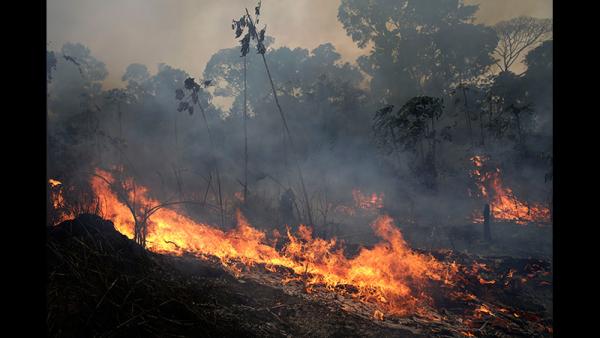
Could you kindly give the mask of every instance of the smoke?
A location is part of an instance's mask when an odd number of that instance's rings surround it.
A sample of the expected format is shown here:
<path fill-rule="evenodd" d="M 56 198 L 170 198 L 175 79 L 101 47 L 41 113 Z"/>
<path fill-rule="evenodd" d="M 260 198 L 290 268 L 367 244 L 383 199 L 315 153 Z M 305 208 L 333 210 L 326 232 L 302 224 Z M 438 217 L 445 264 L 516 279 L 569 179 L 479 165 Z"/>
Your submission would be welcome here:
<path fill-rule="evenodd" d="M 81 25 L 89 32 L 70 32 L 64 39 L 75 39 L 78 34 L 96 36 L 98 40 L 89 40 L 93 52 L 79 44 L 66 44 L 59 50 L 54 47 L 58 62 L 48 89 L 49 125 L 49 174 L 62 180 L 76 173 L 88 173 L 96 167 L 108 168 L 124 164 L 130 174 L 161 200 L 189 199 L 200 200 L 207 196 L 209 203 L 217 204 L 217 169 L 230 223 L 234 221 L 234 209 L 241 206 L 235 195 L 243 190 L 244 174 L 243 81 L 243 59 L 228 27 L 229 22 L 213 22 L 211 18 L 236 17 L 249 2 L 218 5 L 214 2 L 142 2 L 132 1 L 124 4 L 88 3 L 69 4 L 74 12 L 97 13 L 95 18 L 72 14 L 76 22 L 57 20 L 66 6 L 64 2 L 49 3 L 49 33 L 60 35 L 69 27 Z M 352 229 L 351 218 L 333 211 L 336 205 L 354 206 L 352 189 L 384 195 L 384 212 L 392 215 L 400 224 L 457 225 L 468 223 L 472 212 L 484 206 L 468 194 L 473 184 L 470 157 L 484 148 L 470 141 L 462 115 L 463 103 L 446 94 L 446 111 L 439 128 L 454 127 L 453 140 L 438 144 L 438 187 L 434 190 L 424 187 L 418 165 L 418 156 L 408 151 L 387 152 L 378 145 L 372 126 L 374 112 L 381 108 L 379 93 L 365 87 L 366 75 L 352 60 L 346 34 L 344 39 L 334 37 L 341 24 L 330 15 L 331 10 L 337 11 L 337 3 L 329 2 L 318 10 L 306 11 L 304 2 L 295 2 L 294 8 L 283 10 L 284 3 L 264 3 L 270 8 L 261 19 L 269 24 L 269 50 L 266 56 L 293 139 L 293 146 L 286 138 L 261 58 L 253 49 L 247 57 L 248 131 L 248 204 L 244 210 L 253 225 L 268 227 L 279 226 L 291 221 L 279 214 L 280 198 L 289 187 L 293 190 L 298 208 L 294 222 L 307 221 L 296 166 L 296 159 L 304 175 L 315 223 L 324 227 L 328 223 L 349 224 L 345 231 Z M 514 142 L 489 142 L 486 152 L 505 155 L 500 159 L 507 181 L 521 195 L 534 200 L 545 200 L 549 194 L 540 162 L 528 163 L 515 155 Z M 198 81 L 209 78 L 215 84 L 202 91 L 201 103 L 206 114 L 207 124 L 197 106 L 193 114 L 179 110 L 175 93 L 190 75 Z M 185 210 L 192 216 L 218 223 L 218 216 L 191 206 Z M 120 88 L 125 97 L 115 100 L 101 84 L 124 81 Z M 284 11 L 297 13 L 292 21 L 285 21 Z M 128 42 L 108 44 L 105 39 L 114 33 L 115 40 Z M 152 32 L 136 29 L 142 26 L 152 27 Z M 322 16 L 327 16 L 328 27 L 317 23 L 326 21 Z M 318 39 L 313 38 L 318 32 L 326 32 Z M 539 142 L 545 150 L 548 139 Z M 110 72 L 101 59 L 112 65 Z M 398 92 L 408 90 L 398 84 Z M 64 57 L 72 56 L 79 65 Z M 313 48 L 295 47 L 316 44 Z M 368 223 L 354 226 L 365 228 Z M 209 140 L 209 129 L 214 141 Z M 474 93 L 480 99 L 483 93 Z"/>
<path fill-rule="evenodd" d="M 239 17 L 244 8 L 252 9 L 257 3 L 253 0 L 232 0 L 225 2 L 198 0 L 180 0 L 173 2 L 158 0 L 99 1 L 87 0 L 49 0 L 47 6 L 47 38 L 51 49 L 58 49 L 67 42 L 80 42 L 93 50 L 95 55 L 107 64 L 109 75 L 103 83 L 106 88 L 123 87 L 120 77 L 130 63 L 143 63 L 155 72 L 158 63 L 166 63 L 174 67 L 188 71 L 192 76 L 199 77 L 211 56 L 219 50 L 231 46 L 230 40 L 221 37 L 228 36 L 231 19 Z M 340 1 L 295 0 L 264 0 L 263 22 L 268 23 L 269 31 L 277 32 L 276 46 L 300 47 L 311 49 L 327 42 L 333 43 L 345 62 L 353 62 L 360 56 L 369 53 L 369 48 L 359 49 L 336 19 Z M 467 4 L 478 4 L 480 8 L 477 14 L 477 21 L 491 25 L 499 21 L 522 15 L 547 18 L 552 16 L 552 0 L 468 0 Z"/>

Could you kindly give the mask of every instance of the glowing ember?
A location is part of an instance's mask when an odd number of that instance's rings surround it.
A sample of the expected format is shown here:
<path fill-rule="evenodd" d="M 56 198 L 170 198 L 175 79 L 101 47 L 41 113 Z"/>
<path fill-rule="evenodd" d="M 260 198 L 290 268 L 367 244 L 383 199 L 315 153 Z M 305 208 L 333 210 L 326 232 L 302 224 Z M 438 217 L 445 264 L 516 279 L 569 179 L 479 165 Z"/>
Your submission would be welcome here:
<path fill-rule="evenodd" d="M 526 224 L 530 222 L 543 223 L 550 223 L 550 209 L 538 203 L 528 203 L 518 200 L 511 189 L 504 186 L 501 179 L 501 172 L 499 168 L 492 170 L 485 170 L 484 165 L 487 158 L 483 156 L 475 156 L 471 158 L 475 168 L 470 174 L 475 178 L 480 194 L 490 205 L 492 215 L 494 219 L 514 222 L 518 224 Z M 480 216 L 475 216 L 474 221 L 481 223 L 484 219 Z"/>
<path fill-rule="evenodd" d="M 71 219 L 75 217 L 73 213 L 65 208 L 65 202 L 63 194 L 63 187 L 62 182 L 54 179 L 49 179 L 48 182 L 50 186 L 50 196 L 52 200 L 52 205 L 54 212 L 54 219 L 52 220 L 53 224 L 57 224 L 68 219 Z"/>
<path fill-rule="evenodd" d="M 480 318 L 481 318 L 481 314 L 495 316 L 491 310 L 484 304 L 481 305 L 481 306 L 476 309 L 475 310 L 475 317 Z"/>
<path fill-rule="evenodd" d="M 239 201 L 243 203 L 244 201 L 244 197 L 243 193 L 238 191 L 234 193 L 234 197 Z"/>
<path fill-rule="evenodd" d="M 353 189 L 352 193 L 355 204 L 357 208 L 369 210 L 377 210 L 383 208 L 383 197 L 384 197 L 383 193 L 381 194 L 372 193 L 371 195 L 365 195 L 358 189 Z"/>
<path fill-rule="evenodd" d="M 487 280 L 483 278 L 480 277 L 479 279 L 479 283 L 482 284 L 494 284 L 497 282 L 494 280 Z"/>
<path fill-rule="evenodd" d="M 352 192 L 353 202 L 353 206 L 342 205 L 338 205 L 335 207 L 335 211 L 341 214 L 349 216 L 354 216 L 361 215 L 363 216 L 377 214 L 377 212 L 383 208 L 383 202 L 384 194 L 371 193 L 370 195 L 364 194 L 358 189 L 353 189 Z"/>

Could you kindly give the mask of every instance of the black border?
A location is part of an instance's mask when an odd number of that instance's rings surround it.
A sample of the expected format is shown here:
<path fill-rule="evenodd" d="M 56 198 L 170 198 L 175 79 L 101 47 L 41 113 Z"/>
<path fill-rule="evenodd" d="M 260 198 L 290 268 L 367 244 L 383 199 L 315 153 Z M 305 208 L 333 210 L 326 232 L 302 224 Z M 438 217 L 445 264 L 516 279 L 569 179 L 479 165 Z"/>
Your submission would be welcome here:
<path fill-rule="evenodd" d="M 9 37 L 8 48 L 4 49 L 4 82 L 10 89 L 4 100 L 8 107 L 3 111 L 4 132 L 3 190 L 5 198 L 3 213 L 10 217 L 3 219 L 4 264 L 2 279 L 10 284 L 2 289 L 10 298 L 10 304 L 5 307 L 9 320 L 20 336 L 46 336 L 46 269 L 45 262 L 46 188 L 46 1 L 31 1 L 23 4 L 23 8 L 6 10 L 7 16 L 14 19 L 5 21 L 4 31 Z M 594 163 L 596 152 L 591 141 L 596 134 L 588 117 L 596 114 L 596 93 L 585 92 L 585 87 L 594 89 L 594 85 L 587 86 L 576 74 L 595 80 L 582 60 L 587 56 L 595 56 L 593 25 L 598 18 L 586 18 L 584 14 L 594 15 L 595 11 L 583 3 L 569 7 L 565 1 L 556 0 L 553 4 L 554 36 L 554 178 L 554 254 L 553 258 L 554 286 L 554 335 L 558 337 L 582 336 L 596 324 L 591 316 L 596 312 L 576 303 L 595 304 L 591 297 L 597 284 L 595 264 L 589 262 L 598 250 L 593 229 L 597 226 L 593 216 L 595 209 L 582 203 L 589 197 L 583 191 L 596 192 L 589 184 L 598 179 Z"/>
<path fill-rule="evenodd" d="M 8 304 L 4 302 L 3 321 L 10 325 L 3 330 L 21 336 L 46 337 L 46 280 L 47 276 L 45 260 L 46 225 L 46 44 L 46 1 L 27 2 L 6 4 L 3 32 L 8 39 L 4 39 L 2 70 L 4 89 L 2 116 L 3 133 L 2 162 L 2 181 L 3 201 L 1 226 L 3 231 L 0 236 L 3 250 L 2 263 L 2 291 L 8 300 Z"/>
<path fill-rule="evenodd" d="M 592 25 L 598 21 L 597 12 L 592 10 L 591 6 L 569 5 L 565 1 L 555 0 L 553 4 L 554 38 L 553 75 L 554 128 L 553 135 L 553 215 L 554 219 L 553 260 L 554 295 L 553 304 L 554 337 L 585 337 L 596 331 L 597 319 L 593 318 L 596 304 L 592 297 L 597 293 L 596 288 L 597 263 L 594 262 L 598 251 L 598 241 L 594 229 L 598 225 L 595 221 L 594 196 L 595 190 L 591 185 L 596 179 L 595 163 L 597 154 L 593 146 L 593 137 L 597 137 L 598 132 L 593 130 L 596 124 L 592 120 L 592 115 L 596 114 L 596 99 L 599 94 L 589 92 L 595 90 L 595 85 L 586 83 L 584 79 L 597 80 L 591 74 L 593 62 L 589 65 L 584 62 L 587 56 L 596 56 Z"/>

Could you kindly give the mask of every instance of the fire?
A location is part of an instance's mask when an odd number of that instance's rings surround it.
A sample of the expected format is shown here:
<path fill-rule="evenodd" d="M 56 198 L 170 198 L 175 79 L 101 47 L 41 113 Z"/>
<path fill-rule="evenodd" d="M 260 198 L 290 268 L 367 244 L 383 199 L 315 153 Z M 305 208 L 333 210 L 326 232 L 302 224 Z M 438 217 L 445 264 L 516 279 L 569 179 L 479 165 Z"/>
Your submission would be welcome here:
<path fill-rule="evenodd" d="M 238 201 L 243 203 L 244 201 L 244 197 L 243 193 L 238 191 L 234 193 L 234 196 Z"/>
<path fill-rule="evenodd" d="M 68 219 L 74 218 L 73 213 L 65 208 L 65 202 L 63 192 L 63 187 L 62 182 L 54 179 L 49 179 L 48 182 L 50 186 L 50 196 L 52 200 L 52 205 L 55 212 L 54 219 L 52 220 L 54 224 L 57 224 Z"/>
<path fill-rule="evenodd" d="M 368 210 L 377 210 L 383 208 L 383 197 L 384 197 L 383 193 L 379 194 L 373 192 L 370 196 L 364 194 L 358 189 L 353 189 L 352 193 L 355 204 L 357 208 Z"/>
<path fill-rule="evenodd" d="M 481 317 L 481 314 L 495 316 L 493 312 L 484 304 L 482 304 L 474 311 L 476 317 Z"/>
<path fill-rule="evenodd" d="M 373 314 L 373 318 L 378 320 L 383 321 L 384 319 L 384 315 L 381 311 L 377 310 L 375 310 Z"/>
<path fill-rule="evenodd" d="M 357 291 L 351 295 L 358 301 L 375 304 L 379 307 L 372 317 L 382 320 L 384 314 L 405 315 L 413 313 L 425 313 L 432 300 L 427 294 L 428 287 L 437 282 L 441 285 L 451 279 L 456 270 L 428 255 L 415 252 L 408 245 L 390 216 L 379 216 L 370 226 L 382 240 L 372 248 L 362 248 L 354 258 L 347 258 L 341 245 L 335 239 L 327 240 L 313 237 L 311 228 L 301 225 L 295 233 L 288 227 L 286 245 L 278 251 L 264 232 L 252 227 L 241 213 L 237 212 L 237 227 L 228 231 L 192 220 L 173 206 L 157 209 L 148 220 L 146 242 L 148 249 L 154 252 L 175 255 L 192 254 L 199 258 L 217 257 L 225 267 L 238 276 L 244 269 L 261 264 L 269 271 L 274 271 L 276 266 L 289 268 L 295 274 L 281 280 L 285 284 L 295 278 L 303 280 L 307 291 L 317 286 L 323 286 L 329 290 L 334 291 L 350 286 Z M 159 201 L 150 197 L 148 189 L 138 185 L 135 190 L 130 190 L 127 203 L 115 191 L 115 179 L 109 172 L 98 170 L 91 180 L 91 188 L 100 201 L 104 217 L 112 221 L 118 231 L 133 239 L 135 224 L 130 207 L 135 204 L 138 211 L 158 205 Z M 377 196 L 372 201 L 380 203 L 382 198 Z M 134 184 L 129 179 L 126 184 Z"/>
<path fill-rule="evenodd" d="M 482 284 L 494 284 L 497 282 L 494 280 L 487 280 L 481 277 L 479 279 L 479 283 Z"/>
<path fill-rule="evenodd" d="M 62 191 L 62 187 L 59 187 L 63 184 L 60 181 L 52 179 L 49 179 L 49 183 L 52 189 L 50 191 L 53 203 L 53 206 L 55 210 L 61 209 L 64 203 L 64 199 Z"/>
<path fill-rule="evenodd" d="M 512 221 L 518 224 L 526 224 L 530 222 L 543 223 L 550 223 L 550 209 L 538 203 L 527 203 L 519 200 L 510 188 L 504 186 L 502 182 L 500 169 L 496 168 L 493 170 L 485 170 L 484 165 L 487 160 L 485 156 L 475 156 L 471 158 L 475 168 L 470 174 L 475 178 L 481 197 L 487 200 L 490 205 L 491 213 L 495 219 L 507 221 Z M 484 218 L 476 216 L 474 221 L 482 222 Z"/>
<path fill-rule="evenodd" d="M 378 214 L 383 207 L 384 206 L 383 202 L 384 194 L 371 193 L 370 195 L 362 193 L 360 189 L 354 188 L 352 191 L 353 206 L 343 205 L 338 205 L 335 207 L 335 211 L 343 215 L 352 216 L 370 216 Z"/>
<path fill-rule="evenodd" d="M 448 289 L 451 298 L 468 302 L 474 308 L 472 317 L 495 316 L 491 308 L 480 301 L 478 297 L 463 290 L 464 274 L 477 277 L 480 284 L 496 284 L 497 280 L 488 280 L 477 273 L 482 271 L 490 272 L 490 267 L 483 263 L 476 262 L 471 266 L 462 266 L 453 261 L 441 261 L 428 254 L 415 251 L 409 247 L 391 217 L 382 214 L 371 223 L 371 228 L 381 241 L 373 246 L 361 248 L 358 253 L 350 258 L 345 255 L 343 245 L 334 238 L 329 240 L 314 237 L 311 228 L 301 225 L 294 231 L 288 227 L 285 233 L 274 232 L 270 235 L 252 226 L 241 213 L 237 212 L 237 225 L 234 229 L 226 230 L 193 220 L 173 204 L 156 209 L 147 220 L 146 247 L 151 251 L 175 256 L 190 255 L 200 259 L 216 260 L 237 277 L 276 274 L 277 278 L 268 277 L 270 283 L 280 283 L 282 287 L 303 287 L 306 293 L 316 297 L 323 292 L 337 293 L 341 297 L 364 304 L 370 309 L 369 316 L 374 320 L 382 321 L 389 316 L 417 315 L 432 320 L 440 320 L 434 309 L 435 304 L 433 295 L 439 295 L 438 289 Z M 118 231 L 131 239 L 135 238 L 136 226 L 132 211 L 136 213 L 139 224 L 139 215 L 161 204 L 151 196 L 148 189 L 135 183 L 132 179 L 123 179 L 106 171 L 97 170 L 89 182 L 95 197 L 99 201 L 103 217 L 112 221 Z M 60 208 L 63 201 L 59 193 L 62 185 L 52 186 L 53 198 Z M 282 241 L 284 245 L 276 248 L 275 244 Z M 352 309 L 343 303 L 342 308 Z"/>

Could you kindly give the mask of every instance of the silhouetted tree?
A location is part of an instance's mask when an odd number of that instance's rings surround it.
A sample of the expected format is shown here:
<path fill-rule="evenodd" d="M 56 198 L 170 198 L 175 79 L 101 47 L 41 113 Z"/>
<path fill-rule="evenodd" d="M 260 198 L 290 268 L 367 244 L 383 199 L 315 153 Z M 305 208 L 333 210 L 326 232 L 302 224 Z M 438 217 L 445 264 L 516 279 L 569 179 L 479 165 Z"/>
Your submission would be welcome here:
<path fill-rule="evenodd" d="M 357 0 L 343 0 L 339 6 L 338 17 L 348 34 L 361 48 L 371 45 L 371 53 L 358 59 L 361 69 L 372 77 L 370 85 L 372 94 L 380 97 L 380 102 L 388 104 L 403 104 L 411 97 L 419 95 L 441 96 L 453 85 L 478 77 L 494 62 L 490 55 L 498 42 L 493 30 L 488 27 L 472 24 L 473 19 L 478 7 L 474 5 L 465 5 L 459 0 L 398 1 L 378 0 L 363 1 Z"/>
<path fill-rule="evenodd" d="M 525 52 L 542 42 L 550 36 L 552 32 L 552 19 L 541 19 L 530 17 L 522 16 L 497 23 L 494 28 L 498 35 L 499 39 L 499 43 L 495 50 L 495 55 L 497 58 L 496 63 L 501 72 L 509 71 Z"/>
<path fill-rule="evenodd" d="M 416 168 L 424 177 L 425 186 L 435 189 L 437 185 L 436 146 L 441 140 L 437 133 L 436 122 L 442 115 L 444 107 L 442 99 L 425 96 L 420 96 L 411 99 L 396 112 L 393 112 L 393 106 L 388 106 L 376 112 L 373 127 L 377 137 L 381 145 L 390 147 L 394 151 L 398 151 L 400 145 L 403 150 L 416 154 L 420 164 Z"/>

